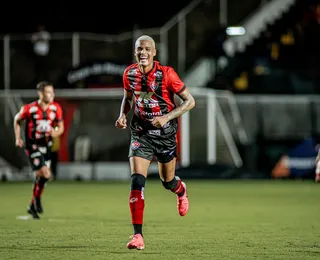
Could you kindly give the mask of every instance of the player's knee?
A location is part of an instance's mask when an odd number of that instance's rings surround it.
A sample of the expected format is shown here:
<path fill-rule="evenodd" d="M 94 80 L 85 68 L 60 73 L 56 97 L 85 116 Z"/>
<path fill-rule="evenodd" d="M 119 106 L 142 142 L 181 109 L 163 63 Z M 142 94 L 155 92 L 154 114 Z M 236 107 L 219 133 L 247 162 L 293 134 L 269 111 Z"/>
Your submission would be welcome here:
<path fill-rule="evenodd" d="M 162 186 L 163 184 L 164 188 L 169 190 L 173 190 L 177 187 L 178 183 L 178 181 L 180 178 L 176 176 L 170 181 L 166 182 L 167 181 L 162 181 Z"/>
<path fill-rule="evenodd" d="M 146 180 L 146 179 L 143 175 L 138 173 L 135 173 L 131 175 L 131 190 L 142 190 L 142 188 L 144 188 Z"/>
<path fill-rule="evenodd" d="M 48 167 L 46 166 L 44 166 L 40 168 L 39 170 L 39 174 L 42 178 L 43 177 L 47 179 L 50 179 L 51 177 L 51 173 Z"/>

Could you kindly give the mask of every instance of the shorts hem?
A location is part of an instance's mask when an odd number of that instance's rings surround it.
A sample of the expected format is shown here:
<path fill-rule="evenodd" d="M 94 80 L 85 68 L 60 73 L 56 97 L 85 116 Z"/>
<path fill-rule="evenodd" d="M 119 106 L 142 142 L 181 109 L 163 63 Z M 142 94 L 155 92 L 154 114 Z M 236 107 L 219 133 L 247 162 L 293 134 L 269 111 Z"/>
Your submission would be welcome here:
<path fill-rule="evenodd" d="M 173 156 L 173 157 L 167 160 L 158 160 L 158 159 L 156 160 L 160 163 L 167 163 L 171 162 L 174 158 L 177 158 L 177 156 Z"/>
<path fill-rule="evenodd" d="M 153 156 L 150 160 L 150 157 L 138 155 L 129 155 L 128 158 L 135 157 L 137 157 L 145 159 L 150 161 L 150 163 L 153 159 Z"/>

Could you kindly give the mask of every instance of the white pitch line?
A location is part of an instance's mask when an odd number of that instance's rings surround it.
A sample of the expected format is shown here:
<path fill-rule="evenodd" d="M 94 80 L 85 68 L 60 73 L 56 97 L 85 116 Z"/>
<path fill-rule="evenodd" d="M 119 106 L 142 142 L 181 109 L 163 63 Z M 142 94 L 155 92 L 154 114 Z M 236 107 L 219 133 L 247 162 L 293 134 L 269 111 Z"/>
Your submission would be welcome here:
<path fill-rule="evenodd" d="M 49 222 L 65 222 L 65 220 L 61 219 L 48 219 Z"/>
<path fill-rule="evenodd" d="M 31 216 L 27 215 L 20 215 L 22 216 L 17 216 L 16 219 L 23 220 L 30 220 L 31 218 Z"/>

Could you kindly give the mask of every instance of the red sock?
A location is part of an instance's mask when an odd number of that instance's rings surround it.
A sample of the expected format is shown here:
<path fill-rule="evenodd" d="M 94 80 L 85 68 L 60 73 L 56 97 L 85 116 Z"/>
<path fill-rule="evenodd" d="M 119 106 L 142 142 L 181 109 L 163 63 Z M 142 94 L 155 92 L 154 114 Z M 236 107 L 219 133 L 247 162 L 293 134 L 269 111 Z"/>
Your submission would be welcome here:
<path fill-rule="evenodd" d="M 33 205 L 34 201 L 34 200 L 38 193 L 39 187 L 39 185 L 38 180 L 35 180 L 33 187 L 32 201 L 31 202 Z"/>
<path fill-rule="evenodd" d="M 183 188 L 182 183 L 180 179 L 178 179 L 177 182 L 177 184 L 173 190 L 172 188 L 172 192 L 176 193 L 174 194 L 179 194 L 183 193 L 184 189 L 184 186 Z"/>
<path fill-rule="evenodd" d="M 41 198 L 41 196 L 43 192 L 45 185 L 45 184 L 47 181 L 47 179 L 45 178 L 40 177 L 40 178 L 35 181 L 34 184 L 32 200 L 32 203 L 34 203 L 34 199 L 37 198 Z"/>
<path fill-rule="evenodd" d="M 35 197 L 37 198 L 41 198 L 42 192 L 43 194 L 44 186 L 42 186 L 38 185 L 38 189 L 36 191 Z"/>
<path fill-rule="evenodd" d="M 130 193 L 129 202 L 131 214 L 132 224 L 143 224 L 144 204 L 144 202 L 143 187 L 142 190 L 131 190 Z"/>

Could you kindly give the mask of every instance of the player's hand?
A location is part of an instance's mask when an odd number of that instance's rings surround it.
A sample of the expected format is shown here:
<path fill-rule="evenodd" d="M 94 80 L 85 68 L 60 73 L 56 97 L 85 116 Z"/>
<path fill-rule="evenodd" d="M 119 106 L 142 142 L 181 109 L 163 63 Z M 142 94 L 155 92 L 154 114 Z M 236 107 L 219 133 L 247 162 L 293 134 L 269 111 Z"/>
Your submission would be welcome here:
<path fill-rule="evenodd" d="M 315 176 L 315 182 L 319 183 L 320 181 L 320 155 L 318 152 L 318 154 L 315 161 L 316 165 Z"/>
<path fill-rule="evenodd" d="M 59 135 L 56 129 L 54 127 L 51 131 L 51 137 L 54 138 L 58 137 Z"/>
<path fill-rule="evenodd" d="M 315 161 L 316 165 L 319 163 L 320 159 L 320 155 L 318 154 Z"/>
<path fill-rule="evenodd" d="M 20 148 L 22 148 L 24 144 L 23 140 L 21 138 L 17 138 L 15 142 L 15 145 Z"/>
<path fill-rule="evenodd" d="M 125 115 L 121 115 L 117 120 L 115 124 L 116 127 L 120 129 L 126 129 L 127 127 L 127 120 Z"/>
<path fill-rule="evenodd" d="M 161 128 L 168 122 L 168 118 L 165 114 L 164 116 L 154 117 L 151 122 L 151 124 L 157 128 Z"/>

